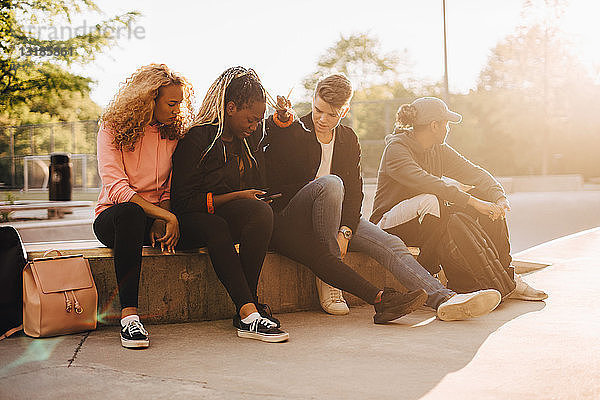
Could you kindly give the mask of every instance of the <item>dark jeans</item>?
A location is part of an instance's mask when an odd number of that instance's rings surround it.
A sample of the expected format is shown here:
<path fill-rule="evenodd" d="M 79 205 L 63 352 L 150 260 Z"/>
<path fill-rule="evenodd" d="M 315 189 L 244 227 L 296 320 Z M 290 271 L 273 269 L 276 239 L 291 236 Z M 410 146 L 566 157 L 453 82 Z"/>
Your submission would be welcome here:
<path fill-rule="evenodd" d="M 232 200 L 216 208 L 215 214 L 196 212 L 185 213 L 177 215 L 179 221 L 181 237 L 177 248 L 186 249 L 207 246 L 213 267 L 218 277 L 228 292 L 238 311 L 244 304 L 257 302 L 257 286 L 264 259 L 267 251 L 273 227 L 273 214 L 270 206 L 264 202 L 250 199 Z M 235 250 L 234 243 L 240 243 L 239 254 Z"/>
<path fill-rule="evenodd" d="M 127 202 L 114 205 L 100 213 L 93 223 L 94 232 L 99 241 L 108 247 L 114 249 L 114 263 L 121 308 L 138 307 L 138 291 L 141 267 L 142 247 L 150 244 L 149 231 L 154 219 L 147 217 L 141 206 L 131 202 Z"/>

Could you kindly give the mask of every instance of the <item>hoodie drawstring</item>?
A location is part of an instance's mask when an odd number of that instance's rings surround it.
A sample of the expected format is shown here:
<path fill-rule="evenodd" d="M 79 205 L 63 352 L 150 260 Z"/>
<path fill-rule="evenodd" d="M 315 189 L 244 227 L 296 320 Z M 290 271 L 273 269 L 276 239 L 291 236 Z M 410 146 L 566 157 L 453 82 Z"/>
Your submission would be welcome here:
<path fill-rule="evenodd" d="M 159 180 L 159 174 L 158 169 L 160 158 L 159 146 L 160 146 L 162 141 L 160 140 L 160 136 L 157 138 L 158 142 L 156 147 L 156 151 L 155 176 L 155 191 L 158 192 L 159 190 L 158 186 Z"/>

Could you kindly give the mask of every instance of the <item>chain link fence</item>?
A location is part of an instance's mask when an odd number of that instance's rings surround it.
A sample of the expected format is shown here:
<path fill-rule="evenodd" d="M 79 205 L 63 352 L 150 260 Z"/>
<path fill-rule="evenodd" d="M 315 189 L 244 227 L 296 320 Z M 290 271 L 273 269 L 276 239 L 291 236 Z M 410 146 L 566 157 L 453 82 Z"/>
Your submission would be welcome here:
<path fill-rule="evenodd" d="M 0 187 L 13 189 L 34 190 L 47 190 L 47 185 L 50 154 L 57 152 L 70 154 L 73 167 L 73 179 L 74 189 L 84 190 L 98 188 L 100 184 L 97 172 L 96 147 L 96 137 L 98 130 L 98 121 L 77 121 L 68 122 L 0 127 Z"/>

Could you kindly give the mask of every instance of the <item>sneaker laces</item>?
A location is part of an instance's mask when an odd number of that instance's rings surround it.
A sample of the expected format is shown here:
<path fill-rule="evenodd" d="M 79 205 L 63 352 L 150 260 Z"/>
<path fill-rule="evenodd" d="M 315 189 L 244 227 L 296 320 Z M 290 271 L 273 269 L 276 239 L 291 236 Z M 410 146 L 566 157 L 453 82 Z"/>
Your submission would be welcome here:
<path fill-rule="evenodd" d="M 268 319 L 264 318 L 258 318 L 252 322 L 251 323 L 249 329 L 253 332 L 258 332 L 260 326 L 262 326 L 268 329 L 275 328 L 276 328 L 277 325 Z"/>
<path fill-rule="evenodd" d="M 133 320 L 128 323 L 126 327 L 127 331 L 130 336 L 134 336 L 136 333 L 140 333 L 144 335 L 144 336 L 148 336 L 148 332 L 145 329 L 140 321 L 136 320 Z"/>
<path fill-rule="evenodd" d="M 329 296 L 330 300 L 334 303 L 346 303 L 341 290 L 336 288 L 331 288 L 329 291 Z"/>

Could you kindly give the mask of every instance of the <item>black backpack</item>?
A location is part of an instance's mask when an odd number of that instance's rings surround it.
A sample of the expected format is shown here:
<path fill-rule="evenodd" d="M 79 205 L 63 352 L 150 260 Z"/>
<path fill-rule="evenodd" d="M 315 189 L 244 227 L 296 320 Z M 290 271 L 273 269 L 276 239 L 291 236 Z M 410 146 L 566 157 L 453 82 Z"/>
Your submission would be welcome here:
<path fill-rule="evenodd" d="M 16 229 L 11 226 L 0 226 L 0 340 L 19 330 L 22 324 L 23 311 L 22 298 L 22 275 L 27 259 L 25 250 L 20 237 Z"/>
<path fill-rule="evenodd" d="M 499 261 L 498 252 L 494 244 L 486 232 L 474 218 L 467 214 L 460 212 L 453 212 L 448 215 L 447 223 L 441 235 L 438 252 L 442 266 L 448 280 L 448 287 L 458 293 L 464 293 L 487 289 L 495 289 L 499 291 L 503 298 L 513 292 L 516 286 L 514 279 Z"/>

